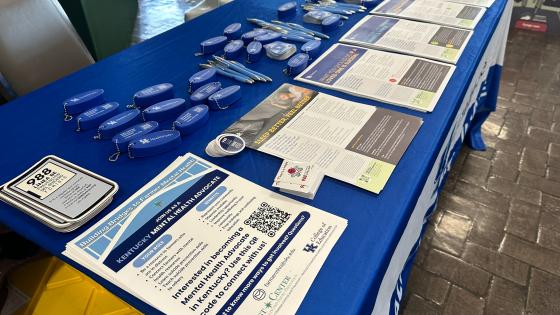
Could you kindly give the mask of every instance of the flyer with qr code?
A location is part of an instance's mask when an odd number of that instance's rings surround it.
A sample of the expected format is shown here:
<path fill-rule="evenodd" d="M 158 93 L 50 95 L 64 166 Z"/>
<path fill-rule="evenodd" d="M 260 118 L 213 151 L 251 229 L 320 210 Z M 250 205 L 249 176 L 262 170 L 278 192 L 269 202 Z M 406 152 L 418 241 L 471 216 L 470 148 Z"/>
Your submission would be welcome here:
<path fill-rule="evenodd" d="M 92 227 L 67 244 L 64 254 L 166 314 L 294 314 L 298 308 L 328 255 L 346 227 L 347 220 L 268 190 L 189 153 L 175 161 L 145 186 Z"/>

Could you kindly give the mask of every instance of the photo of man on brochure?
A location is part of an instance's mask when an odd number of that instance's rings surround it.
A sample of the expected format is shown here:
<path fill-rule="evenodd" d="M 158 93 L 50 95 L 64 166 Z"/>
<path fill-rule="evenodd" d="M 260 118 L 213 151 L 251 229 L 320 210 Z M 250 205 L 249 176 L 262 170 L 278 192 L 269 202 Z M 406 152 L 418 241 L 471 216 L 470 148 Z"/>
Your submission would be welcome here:
<path fill-rule="evenodd" d="M 237 134 L 244 139 L 248 147 L 256 149 L 261 145 L 253 143 L 260 135 L 276 123 L 283 115 L 289 111 L 306 96 L 311 100 L 318 92 L 293 85 L 284 85 L 257 106 L 224 131 L 224 133 L 228 133 Z"/>

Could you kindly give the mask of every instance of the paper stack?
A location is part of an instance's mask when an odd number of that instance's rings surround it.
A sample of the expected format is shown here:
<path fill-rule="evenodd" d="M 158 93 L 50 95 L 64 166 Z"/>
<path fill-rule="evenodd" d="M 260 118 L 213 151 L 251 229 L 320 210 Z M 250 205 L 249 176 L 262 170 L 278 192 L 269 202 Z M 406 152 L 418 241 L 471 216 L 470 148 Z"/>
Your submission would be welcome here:
<path fill-rule="evenodd" d="M 347 225 L 345 219 L 270 191 L 194 155 L 188 154 L 178 159 L 114 210 L 67 244 L 64 254 L 119 287 L 166 314 L 262 314 L 262 309 L 268 309 L 267 314 L 295 314 L 325 260 Z M 276 288 L 290 288 L 269 298 Z"/>

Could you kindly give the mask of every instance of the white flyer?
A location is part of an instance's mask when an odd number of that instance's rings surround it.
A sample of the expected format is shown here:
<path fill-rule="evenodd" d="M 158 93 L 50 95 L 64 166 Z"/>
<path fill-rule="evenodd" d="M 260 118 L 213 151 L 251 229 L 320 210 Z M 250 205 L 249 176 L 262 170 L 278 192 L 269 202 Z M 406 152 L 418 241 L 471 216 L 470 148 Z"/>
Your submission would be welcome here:
<path fill-rule="evenodd" d="M 433 24 L 401 19 L 386 16 L 370 15 L 365 17 L 360 21 L 340 39 L 341 42 L 369 48 L 387 50 L 436 60 L 449 63 L 456 64 L 464 50 L 472 34 L 472 31 Z"/>
<path fill-rule="evenodd" d="M 424 112 L 432 112 L 451 77 L 456 66 L 448 64 L 416 57 L 342 44 L 335 44 L 321 56 L 303 72 L 297 76 L 296 80 L 335 90 Z"/>
<path fill-rule="evenodd" d="M 233 133 L 243 138 L 247 147 L 256 150 L 288 160 L 310 163 L 318 167 L 325 175 L 378 194 L 383 190 L 391 175 L 417 133 L 423 122 L 421 118 L 386 109 L 350 101 L 312 90 L 290 84 L 284 84 L 259 104 L 226 129 L 223 133 Z"/>
<path fill-rule="evenodd" d="M 486 11 L 484 7 L 468 5 L 461 3 L 437 0 L 386 0 L 370 12 L 374 14 L 385 15 L 415 20 L 461 28 L 473 30 Z"/>
<path fill-rule="evenodd" d="M 159 175 L 95 225 L 69 243 L 64 254 L 80 263 L 163 312 L 169 314 L 295 314 L 325 260 L 347 225 L 346 220 L 263 188 L 191 154 L 179 158 Z"/>

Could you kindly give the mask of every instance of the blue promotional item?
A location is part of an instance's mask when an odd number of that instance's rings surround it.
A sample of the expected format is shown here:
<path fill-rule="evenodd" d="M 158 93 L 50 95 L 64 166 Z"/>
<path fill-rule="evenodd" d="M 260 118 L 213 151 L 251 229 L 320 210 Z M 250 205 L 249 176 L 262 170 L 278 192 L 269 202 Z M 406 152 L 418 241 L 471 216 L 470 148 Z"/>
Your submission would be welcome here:
<path fill-rule="evenodd" d="M 209 118 L 209 106 L 202 104 L 193 107 L 189 109 L 180 115 L 173 123 L 173 129 L 178 131 L 184 136 L 188 135 L 195 132 L 207 122 Z"/>
<path fill-rule="evenodd" d="M 104 89 L 95 89 L 93 90 L 87 91 L 73 96 L 67 99 L 63 102 L 64 116 L 64 121 L 70 121 L 73 115 L 81 113 L 91 108 L 99 105 L 104 103 Z"/>
<path fill-rule="evenodd" d="M 285 69 L 285 73 L 290 76 L 295 76 L 303 72 L 308 65 L 309 59 L 309 55 L 305 53 L 299 53 L 290 58 L 290 59 L 287 64 L 287 68 Z"/>
<path fill-rule="evenodd" d="M 201 55 L 212 54 L 223 49 L 227 43 L 228 39 L 226 36 L 218 36 L 206 40 L 200 43 L 200 51 L 194 55 Z"/>
<path fill-rule="evenodd" d="M 286 43 L 279 41 L 277 41 L 264 46 L 268 57 L 275 60 L 285 60 L 292 56 L 297 50 L 296 46 L 292 44 Z"/>
<path fill-rule="evenodd" d="M 205 104 L 207 101 L 209 96 L 220 90 L 222 86 L 220 82 L 211 82 L 199 88 L 194 92 L 192 94 L 190 97 L 190 102 L 192 106 L 198 105 L 201 104 Z"/>
<path fill-rule="evenodd" d="M 135 93 L 133 99 L 133 107 L 137 108 L 142 109 L 146 108 L 154 104 L 174 97 L 173 85 L 170 83 L 162 83 L 160 84 L 154 85 L 141 90 Z"/>
<path fill-rule="evenodd" d="M 343 22 L 340 15 L 333 15 L 323 19 L 321 23 L 323 32 L 327 33 L 332 31 L 342 26 Z"/>
<path fill-rule="evenodd" d="M 268 33 L 269 31 L 262 29 L 256 29 L 254 30 L 253 30 L 243 34 L 241 37 L 241 38 L 246 46 L 247 45 L 256 39 L 255 38 L 255 37 Z"/>
<path fill-rule="evenodd" d="M 241 98 L 241 89 L 239 85 L 234 85 L 225 88 L 211 95 L 208 99 L 208 106 L 213 110 L 220 110 L 227 109 L 231 105 L 236 102 Z"/>
<path fill-rule="evenodd" d="M 112 138 L 112 142 L 116 148 L 116 152 L 109 157 L 109 161 L 113 162 L 117 160 L 122 152 L 126 152 L 128 148 L 129 143 L 134 140 L 145 135 L 158 130 L 159 126 L 158 122 L 154 121 L 148 121 L 133 126 L 119 133 Z"/>
<path fill-rule="evenodd" d="M 81 114 L 77 118 L 77 127 L 76 131 L 88 130 L 99 126 L 99 124 L 111 117 L 119 110 L 120 104 L 116 102 L 112 102 L 97 106 L 86 111 Z"/>
<path fill-rule="evenodd" d="M 242 26 L 241 23 L 235 23 L 228 25 L 224 30 L 224 37 L 225 35 L 228 39 L 229 40 L 235 40 L 240 38 L 242 33 L 241 30 Z"/>
<path fill-rule="evenodd" d="M 321 24 L 323 20 L 330 16 L 331 16 L 335 15 L 333 13 L 321 10 L 312 10 L 314 11 L 310 11 L 303 16 L 303 18 L 304 22 L 312 24 Z"/>
<path fill-rule="evenodd" d="M 98 134 L 93 138 L 98 139 L 109 139 L 118 133 L 124 130 L 137 123 L 142 122 L 141 113 L 140 109 L 131 109 L 116 115 L 108 119 L 101 124 L 98 129 Z"/>
<path fill-rule="evenodd" d="M 282 35 L 282 34 L 274 32 L 271 31 L 261 35 L 255 37 L 254 40 L 257 41 L 261 42 L 261 44 L 265 45 L 281 39 Z"/>
<path fill-rule="evenodd" d="M 244 48 L 244 42 L 241 40 L 233 40 L 224 47 L 224 58 L 229 59 L 234 59 L 240 56 L 243 48 Z"/>
<path fill-rule="evenodd" d="M 277 10 L 278 16 L 278 18 L 282 20 L 285 19 L 289 18 L 295 15 L 297 10 L 297 3 L 294 1 L 290 2 L 288 2 L 283 4 L 279 6 Z"/>
<path fill-rule="evenodd" d="M 208 83 L 211 82 L 215 81 L 216 72 L 216 68 L 209 68 L 200 71 L 191 76 L 188 81 L 189 85 L 188 90 L 189 93 L 195 92 L 194 91 Z"/>
<path fill-rule="evenodd" d="M 145 121 L 152 121 L 150 120 L 159 121 L 164 121 L 175 117 L 186 109 L 187 105 L 185 100 L 181 98 L 175 98 L 169 100 L 163 101 L 155 104 L 142 111 L 142 116 Z"/>
<path fill-rule="evenodd" d="M 382 2 L 379 0 L 362 0 L 361 3 L 361 5 L 367 8 L 372 8 L 378 5 L 378 4 Z"/>
<path fill-rule="evenodd" d="M 301 46 L 300 50 L 304 53 L 308 54 L 311 60 L 315 58 L 319 55 L 321 46 L 321 40 L 313 40 L 307 42 Z"/>
<path fill-rule="evenodd" d="M 257 41 L 253 41 L 247 45 L 247 56 L 246 60 L 248 63 L 252 63 L 257 62 L 259 61 L 263 54 L 263 47 L 262 43 Z"/>
<path fill-rule="evenodd" d="M 130 142 L 128 146 L 128 152 L 129 158 L 147 157 L 161 154 L 176 148 L 179 147 L 182 141 L 180 132 L 175 130 L 165 130 L 161 131 L 158 131 L 145 135 Z"/>

